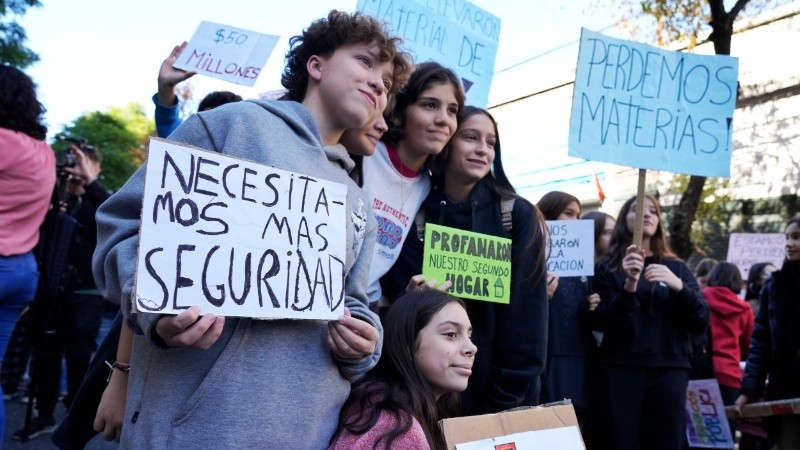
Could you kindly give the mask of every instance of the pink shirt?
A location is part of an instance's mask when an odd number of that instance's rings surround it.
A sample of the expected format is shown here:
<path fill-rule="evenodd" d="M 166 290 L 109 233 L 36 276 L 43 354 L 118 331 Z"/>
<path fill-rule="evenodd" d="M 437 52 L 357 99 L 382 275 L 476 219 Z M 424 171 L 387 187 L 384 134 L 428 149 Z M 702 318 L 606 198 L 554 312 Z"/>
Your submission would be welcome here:
<path fill-rule="evenodd" d="M 380 441 L 380 447 L 377 440 L 398 426 L 397 422 L 392 414 L 382 410 L 375 425 L 368 432 L 361 434 L 352 434 L 347 429 L 343 429 L 341 433 L 330 446 L 328 450 L 365 450 L 384 449 L 386 443 L 385 439 Z M 393 442 L 391 448 L 393 450 L 430 450 L 426 437 L 422 428 L 417 420 L 412 417 L 412 424 L 410 429 L 405 433 L 397 437 Z"/>
<path fill-rule="evenodd" d="M 56 179 L 55 156 L 49 145 L 42 141 L 34 139 L 23 133 L 0 127 L 0 255 L 7 256 L 24 254 L 33 249 L 39 238 L 39 228 L 49 207 Z"/>

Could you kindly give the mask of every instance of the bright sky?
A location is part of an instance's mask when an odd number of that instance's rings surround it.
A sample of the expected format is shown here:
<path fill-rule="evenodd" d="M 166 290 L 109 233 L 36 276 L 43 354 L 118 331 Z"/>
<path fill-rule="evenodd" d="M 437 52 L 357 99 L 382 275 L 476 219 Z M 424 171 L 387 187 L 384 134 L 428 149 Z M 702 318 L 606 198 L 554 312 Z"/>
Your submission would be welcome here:
<path fill-rule="evenodd" d="M 223 82 L 199 75 L 191 78 L 197 100 L 213 90 L 231 90 L 249 99 L 264 92 L 280 88 L 279 79 L 289 38 L 332 9 L 355 10 L 356 0 L 297 0 L 274 2 L 243 0 L 210 1 L 206 0 L 145 0 L 121 2 L 104 0 L 84 0 L 74 1 L 42 0 L 42 7 L 29 10 L 21 21 L 28 34 L 28 46 L 40 55 L 41 61 L 26 70 L 38 85 L 39 98 L 48 110 L 46 117 L 52 135 L 84 112 L 106 109 L 110 106 L 123 106 L 132 101 L 140 102 L 152 117 L 151 96 L 155 93 L 158 68 L 175 44 L 190 39 L 200 22 L 206 20 L 237 27 L 281 36 L 260 77 L 253 88 Z M 586 0 L 473 0 L 474 4 L 501 18 L 501 29 L 495 70 L 500 71 L 535 56 L 578 39 L 581 25 L 598 31 L 610 23 L 610 19 L 599 19 L 597 12 L 583 11 Z M 532 87 L 516 83 L 493 83 L 489 103 L 532 92 Z M 574 47 L 558 70 L 571 70 L 575 62 Z M 503 73 L 524 70 L 524 64 Z"/>

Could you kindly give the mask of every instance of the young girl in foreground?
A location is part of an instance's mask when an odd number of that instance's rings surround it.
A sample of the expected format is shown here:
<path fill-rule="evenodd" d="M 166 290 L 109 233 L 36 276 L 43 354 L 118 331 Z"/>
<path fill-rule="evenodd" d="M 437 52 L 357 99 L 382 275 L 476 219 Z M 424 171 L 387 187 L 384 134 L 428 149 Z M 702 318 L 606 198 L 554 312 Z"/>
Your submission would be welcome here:
<path fill-rule="evenodd" d="M 466 389 L 477 349 L 470 339 L 472 328 L 462 300 L 436 290 L 412 292 L 399 298 L 389 309 L 384 322 L 383 354 L 375 368 L 353 390 L 342 411 L 337 432 L 329 449 L 445 449 L 444 438 L 437 424 L 438 420 L 451 414 L 457 405 L 457 393 Z"/>

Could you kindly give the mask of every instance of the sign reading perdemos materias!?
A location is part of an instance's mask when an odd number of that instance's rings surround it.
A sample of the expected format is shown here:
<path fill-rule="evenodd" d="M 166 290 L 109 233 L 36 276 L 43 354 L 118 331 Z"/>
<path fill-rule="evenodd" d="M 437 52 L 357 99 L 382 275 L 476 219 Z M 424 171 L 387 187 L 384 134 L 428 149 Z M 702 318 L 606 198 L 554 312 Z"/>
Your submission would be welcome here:
<path fill-rule="evenodd" d="M 547 270 L 559 276 L 592 276 L 594 272 L 594 222 L 590 220 L 557 220 L 546 222 L 549 230 L 549 243 L 550 247 L 547 262 Z"/>
<path fill-rule="evenodd" d="M 724 55 L 711 56 L 669 51 L 633 42 L 615 39 L 582 29 L 570 122 L 569 155 L 595 161 L 601 161 L 645 169 L 654 169 L 693 175 L 729 177 L 732 148 L 733 114 L 737 93 L 738 59 Z"/>
<path fill-rule="evenodd" d="M 451 280 L 452 286 L 447 292 L 457 297 L 468 299 L 481 300 L 508 304 L 510 300 L 511 260 L 511 239 L 503 238 L 427 223 L 425 227 L 423 274 L 427 280 L 436 280 L 438 285 Z"/>
<path fill-rule="evenodd" d="M 501 22 L 499 18 L 465 0 L 358 0 L 357 5 L 358 10 L 385 21 L 395 33 L 403 37 L 403 49 L 412 54 L 416 63 L 435 61 L 455 71 L 461 79 L 466 96 L 466 103 L 475 106 L 486 107 L 491 83 L 498 46 Z"/>
<path fill-rule="evenodd" d="M 253 86 L 280 36 L 262 34 L 256 32 L 211 22 L 202 21 L 188 45 L 174 65 L 176 68 L 198 73 L 242 85 Z"/>
<path fill-rule="evenodd" d="M 274 168 L 213 152 L 184 147 L 163 140 L 151 139 L 147 164 L 133 302 L 137 311 L 176 314 L 196 304 L 205 312 L 218 315 L 265 318 L 336 319 L 344 313 L 345 241 L 346 231 L 346 185 Z"/>

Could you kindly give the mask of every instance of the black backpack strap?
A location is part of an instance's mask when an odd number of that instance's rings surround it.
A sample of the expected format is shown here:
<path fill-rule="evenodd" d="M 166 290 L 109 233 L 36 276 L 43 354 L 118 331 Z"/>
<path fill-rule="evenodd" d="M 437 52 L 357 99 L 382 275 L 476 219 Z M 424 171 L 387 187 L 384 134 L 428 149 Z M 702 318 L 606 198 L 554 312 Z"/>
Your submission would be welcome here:
<path fill-rule="evenodd" d="M 515 196 L 510 198 L 506 198 L 501 200 L 501 215 L 503 227 L 507 235 L 510 236 L 513 223 L 512 217 L 513 215 L 513 209 L 515 201 Z"/>
<path fill-rule="evenodd" d="M 420 207 L 416 215 L 414 220 L 417 232 L 418 239 L 421 241 L 424 241 L 425 227 L 425 212 L 423 207 Z"/>

